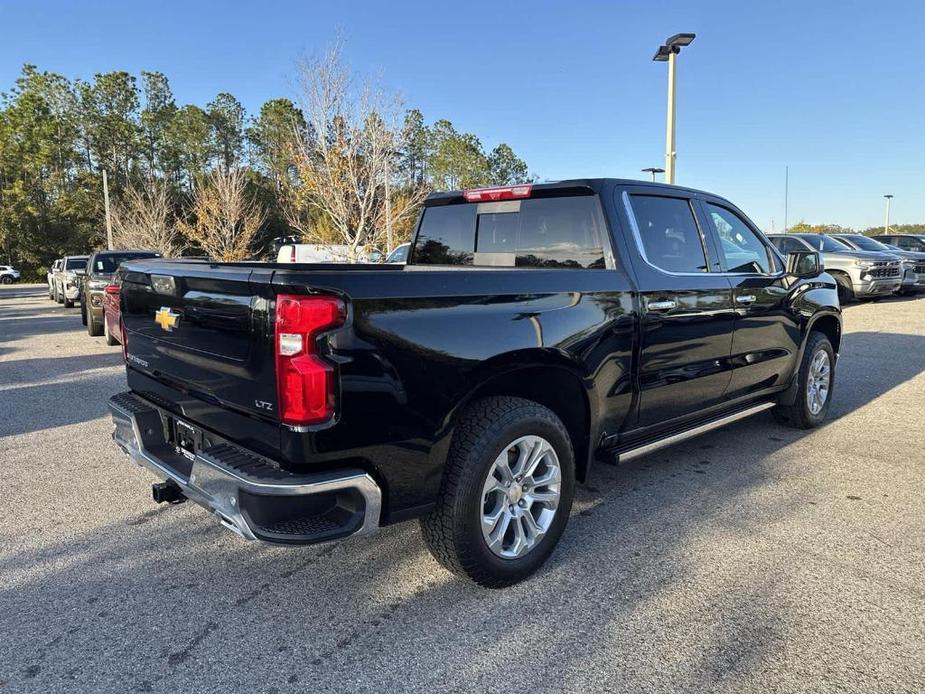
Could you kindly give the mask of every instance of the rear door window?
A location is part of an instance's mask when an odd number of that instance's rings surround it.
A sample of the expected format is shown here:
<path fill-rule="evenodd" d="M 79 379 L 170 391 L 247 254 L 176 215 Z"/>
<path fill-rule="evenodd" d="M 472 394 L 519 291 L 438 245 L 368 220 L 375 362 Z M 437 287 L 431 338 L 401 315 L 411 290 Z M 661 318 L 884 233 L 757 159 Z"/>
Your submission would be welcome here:
<path fill-rule="evenodd" d="M 631 204 L 639 234 L 639 239 L 647 261 L 658 268 L 671 273 L 693 273 L 706 272 L 708 268 L 702 239 L 688 199 L 645 195 L 631 195 Z"/>
<path fill-rule="evenodd" d="M 598 197 L 594 196 L 571 196 L 479 203 L 460 204 L 426 208 L 415 244 L 413 264 L 462 265 L 498 267 L 551 268 L 605 268 L 604 238 L 606 234 Z"/>

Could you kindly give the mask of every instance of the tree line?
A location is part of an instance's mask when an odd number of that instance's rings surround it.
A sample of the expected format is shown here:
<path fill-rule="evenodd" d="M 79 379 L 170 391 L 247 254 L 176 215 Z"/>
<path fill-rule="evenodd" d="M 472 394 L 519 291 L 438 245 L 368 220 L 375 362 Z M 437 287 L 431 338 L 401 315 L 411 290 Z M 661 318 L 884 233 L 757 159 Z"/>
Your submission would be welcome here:
<path fill-rule="evenodd" d="M 0 255 L 31 279 L 43 278 L 44 268 L 60 255 L 82 253 L 107 245 L 101 173 L 107 171 L 115 246 L 148 248 L 171 255 L 196 254 L 228 261 L 269 255 L 274 237 L 295 235 L 307 242 L 344 245 L 353 258 L 366 246 L 387 250 L 408 239 L 420 204 L 428 191 L 531 181 L 527 166 L 506 143 L 487 152 L 476 135 L 457 131 L 449 119 L 427 122 L 420 110 L 405 108 L 394 94 L 360 78 L 343 63 L 338 45 L 327 52 L 297 64 L 298 87 L 293 98 L 270 99 L 252 116 L 232 94 L 223 91 L 205 105 L 177 104 L 166 74 L 142 71 L 139 78 L 122 70 L 95 75 L 92 80 L 70 79 L 26 64 L 14 87 L 0 97 Z"/>
<path fill-rule="evenodd" d="M 884 226 L 869 227 L 861 230 L 836 224 L 812 224 L 802 221 L 788 227 L 787 231 L 791 233 L 841 234 L 863 234 L 869 236 L 877 236 L 886 234 Z M 889 234 L 925 234 L 925 224 L 890 224 Z"/>

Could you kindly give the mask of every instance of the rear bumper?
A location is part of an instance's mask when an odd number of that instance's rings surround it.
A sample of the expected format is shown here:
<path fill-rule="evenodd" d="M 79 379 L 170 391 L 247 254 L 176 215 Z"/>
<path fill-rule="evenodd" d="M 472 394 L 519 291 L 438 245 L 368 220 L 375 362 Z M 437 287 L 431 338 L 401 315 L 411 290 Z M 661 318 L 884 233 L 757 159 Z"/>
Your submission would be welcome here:
<path fill-rule="evenodd" d="M 370 475 L 358 469 L 308 475 L 296 475 L 281 469 L 271 461 L 212 434 L 207 434 L 208 444 L 195 454 L 183 451 L 167 441 L 167 412 L 129 391 L 112 397 L 108 403 L 114 426 L 113 439 L 133 461 L 178 486 L 185 497 L 215 514 L 223 525 L 244 538 L 282 544 L 312 544 L 370 532 L 378 528 L 382 504 L 380 488 Z"/>

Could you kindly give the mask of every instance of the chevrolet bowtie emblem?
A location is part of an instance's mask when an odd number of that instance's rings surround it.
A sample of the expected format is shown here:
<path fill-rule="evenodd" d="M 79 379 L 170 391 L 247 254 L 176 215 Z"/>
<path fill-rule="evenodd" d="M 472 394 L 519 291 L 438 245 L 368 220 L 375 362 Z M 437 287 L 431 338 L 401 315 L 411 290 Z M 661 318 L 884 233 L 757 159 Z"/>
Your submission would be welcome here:
<path fill-rule="evenodd" d="M 180 319 L 180 314 L 174 313 L 169 307 L 161 307 L 155 314 L 155 321 L 164 331 L 171 332 L 178 326 Z"/>

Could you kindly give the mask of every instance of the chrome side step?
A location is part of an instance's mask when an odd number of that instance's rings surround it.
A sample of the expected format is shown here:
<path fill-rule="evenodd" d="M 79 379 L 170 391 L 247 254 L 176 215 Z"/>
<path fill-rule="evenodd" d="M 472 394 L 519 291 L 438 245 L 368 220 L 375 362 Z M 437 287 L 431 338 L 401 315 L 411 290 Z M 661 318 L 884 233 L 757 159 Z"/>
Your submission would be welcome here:
<path fill-rule="evenodd" d="M 776 406 L 776 402 L 765 402 L 728 415 L 721 418 L 643 445 L 618 453 L 618 462 L 626 462 L 643 456 L 661 449 L 684 441 L 772 408 Z"/>

